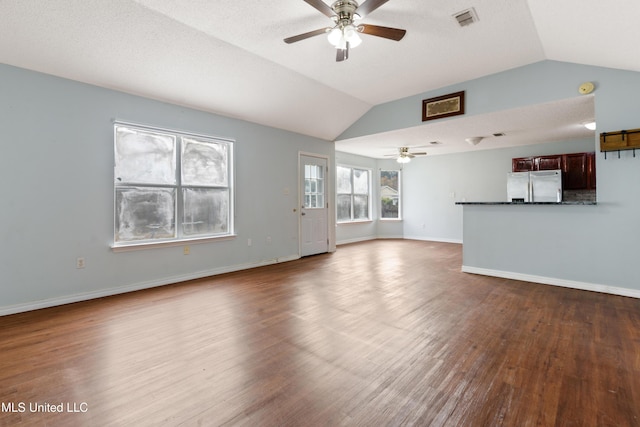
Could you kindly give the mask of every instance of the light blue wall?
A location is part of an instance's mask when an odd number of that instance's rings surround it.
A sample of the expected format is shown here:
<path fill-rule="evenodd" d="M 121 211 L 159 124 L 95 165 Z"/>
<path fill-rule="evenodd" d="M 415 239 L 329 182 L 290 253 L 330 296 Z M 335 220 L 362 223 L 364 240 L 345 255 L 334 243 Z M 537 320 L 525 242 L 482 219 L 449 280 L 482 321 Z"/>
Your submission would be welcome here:
<path fill-rule="evenodd" d="M 297 204 L 297 157 L 299 151 L 328 155 L 331 162 L 376 168 L 387 167 L 382 161 L 334 154 L 333 143 L 7 66 L 0 64 L 0 120 L 3 154 L 0 158 L 0 175 L 5 186 L 0 218 L 0 314 L 157 285 L 296 257 L 298 253 Z M 236 139 L 237 239 L 191 246 L 191 255 L 183 256 L 181 247 L 166 248 L 114 254 L 109 247 L 113 238 L 113 159 L 112 120 L 116 119 Z M 516 207 L 522 210 L 463 208 L 464 264 L 469 266 L 640 290 L 637 272 L 637 242 L 640 238 L 640 154 L 635 159 L 629 151 L 620 156 L 597 156 L 598 205 L 590 207 Z M 547 61 L 377 106 L 346 131 L 343 138 L 419 125 L 421 99 L 466 89 L 467 114 L 480 114 L 576 96 L 577 85 L 585 81 L 596 82 L 595 103 L 598 132 L 640 127 L 640 73 Z M 403 170 L 404 222 L 392 224 L 378 222 L 337 228 L 338 243 L 372 237 L 412 237 L 455 241 L 460 239 L 460 208 L 452 204 L 451 192 L 470 201 L 497 195 L 500 172 L 490 173 L 478 166 L 489 161 L 502 164 L 516 152 L 500 152 L 498 161 L 488 152 L 417 159 Z M 85 257 L 86 269 L 75 268 L 76 257 Z M 523 238 L 513 238 L 516 229 Z"/>
<path fill-rule="evenodd" d="M 335 152 L 336 166 L 358 167 L 371 170 L 372 182 L 371 180 L 373 204 L 372 205 L 372 221 L 336 224 L 336 240 L 337 244 L 342 244 L 365 240 L 375 239 L 377 237 L 376 224 L 379 216 L 376 202 L 377 200 L 378 189 L 376 171 L 377 161 L 374 159 L 342 152 Z"/>
<path fill-rule="evenodd" d="M 0 64 L 0 125 L 3 151 L 0 157 L 0 174 L 4 187 L 0 223 L 0 314 L 168 283 L 298 257 L 298 218 L 296 213 L 298 184 L 297 163 L 299 151 L 326 155 L 334 163 L 334 145 L 330 142 L 41 74 Z M 235 221 L 238 237 L 230 240 L 190 245 L 191 255 L 184 256 L 182 247 L 157 248 L 116 254 L 110 249 L 113 239 L 113 119 L 235 139 L 236 207 Z M 76 269 L 76 257 L 85 257 L 86 269 Z M 253 245 L 246 245 L 250 237 Z"/>
<path fill-rule="evenodd" d="M 593 151 L 593 140 L 573 140 L 492 150 L 483 150 L 458 154 L 431 156 L 415 159 L 405 166 L 404 217 L 404 237 L 411 239 L 441 241 L 459 243 L 463 242 L 463 207 L 454 203 L 462 201 L 506 201 L 506 174 L 512 170 L 512 158 L 542 155 Z"/>
<path fill-rule="evenodd" d="M 553 61 L 544 61 L 536 63 L 428 92 L 378 105 L 371 109 L 335 140 L 341 140 L 360 136 L 423 125 L 421 115 L 422 100 L 433 97 L 459 91 L 465 91 L 465 116 L 482 114 L 549 102 L 578 96 L 577 87 L 584 81 L 595 81 L 597 75 L 609 72 L 605 69 Z M 456 120 L 454 118 L 440 120 Z"/>
<path fill-rule="evenodd" d="M 372 176 L 371 186 L 372 190 L 371 213 L 372 220 L 363 222 L 343 223 L 336 225 L 336 240 L 338 244 L 343 244 L 366 240 L 370 240 L 380 238 L 403 238 L 403 222 L 395 220 L 380 220 L 380 191 L 379 172 L 381 169 L 390 170 L 398 170 L 401 168 L 395 160 L 379 160 L 362 156 L 341 152 L 336 152 L 336 164 L 340 165 L 365 168 L 371 170 Z"/>
<path fill-rule="evenodd" d="M 465 207 L 464 224 L 464 266 L 493 270 L 497 272 L 515 273 L 562 280 L 585 288 L 602 289 L 609 287 L 635 291 L 634 295 L 639 295 L 640 285 L 636 266 L 637 258 L 637 243 L 640 238 L 640 223 L 637 218 L 640 207 L 640 156 L 634 158 L 632 151 L 621 152 L 621 158 L 610 154 L 606 161 L 601 153 L 596 156 L 598 206 L 553 206 L 549 207 L 523 206 L 521 211 L 512 205 L 482 210 L 482 207 Z M 571 69 L 580 70 L 580 80 L 596 82 L 595 103 L 598 133 L 640 127 L 640 73 L 629 72 L 591 67 L 566 66 L 558 71 L 558 80 L 568 81 L 572 75 Z M 540 85 L 539 90 L 544 91 L 544 85 Z M 585 79 L 585 69 L 589 72 Z"/>
<path fill-rule="evenodd" d="M 614 288 L 627 290 L 634 295 L 640 295 L 640 282 L 637 270 L 637 243 L 640 239 L 640 151 L 636 158 L 631 151 L 621 152 L 621 159 L 611 153 L 606 161 L 601 153 L 596 156 L 598 206 L 517 206 L 493 207 L 469 206 L 462 208 L 452 206 L 451 191 L 456 193 L 455 199 L 466 198 L 468 202 L 494 199 L 503 190 L 502 177 L 508 168 L 506 158 L 529 154 L 526 150 L 496 151 L 417 159 L 406 167 L 404 175 L 405 207 L 404 237 L 431 238 L 438 240 L 460 240 L 461 208 L 464 241 L 463 250 L 463 264 L 471 268 L 541 277 L 572 284 L 599 285 L 592 289 Z M 474 115 L 565 99 L 577 96 L 577 88 L 582 82 L 593 81 L 596 85 L 594 96 L 598 133 L 629 129 L 640 128 L 640 73 L 551 61 L 538 63 L 380 105 L 375 107 L 341 135 L 341 139 L 421 125 L 420 108 L 422 99 L 462 90 L 466 90 L 466 114 Z M 578 151 L 600 151 L 597 137 L 592 141 L 581 141 Z M 493 155 L 501 157 L 499 172 L 482 169 L 485 161 L 497 167 Z M 553 152 L 565 152 L 566 145 L 575 143 L 568 141 L 560 144 Z"/>

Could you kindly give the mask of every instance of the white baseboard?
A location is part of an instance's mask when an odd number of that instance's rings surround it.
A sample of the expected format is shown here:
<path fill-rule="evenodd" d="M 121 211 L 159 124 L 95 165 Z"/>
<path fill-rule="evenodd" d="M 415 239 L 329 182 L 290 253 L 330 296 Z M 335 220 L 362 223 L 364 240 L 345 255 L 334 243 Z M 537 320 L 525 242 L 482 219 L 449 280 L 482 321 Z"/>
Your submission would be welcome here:
<path fill-rule="evenodd" d="M 467 266 L 463 265 L 461 271 L 463 272 L 488 276 L 497 277 L 516 280 L 570 288 L 610 294 L 636 298 L 640 298 L 640 290 L 610 286 L 606 285 L 583 282 L 540 276 L 512 272 Z"/>
<path fill-rule="evenodd" d="M 0 307 L 0 316 L 8 315 L 78 302 L 147 289 L 206 277 L 274 264 L 295 260 L 300 258 L 297 254 L 254 263 L 242 264 L 232 266 L 228 266 L 181 275 L 122 286 L 118 287 L 84 293 L 52 298 L 38 301 Z"/>
<path fill-rule="evenodd" d="M 337 246 L 341 245 L 360 242 L 374 240 L 397 239 L 428 241 L 438 242 L 445 243 L 451 243 L 462 244 L 462 240 L 453 239 L 431 238 L 419 237 L 415 237 L 400 235 L 395 236 L 393 235 L 387 235 L 383 236 L 374 236 L 360 237 L 358 238 L 341 240 L 336 243 Z"/>
<path fill-rule="evenodd" d="M 373 236 L 369 236 L 365 237 L 361 237 L 352 239 L 348 239 L 337 241 L 336 244 L 337 246 L 346 244 L 355 243 L 377 239 L 377 237 Z"/>
<path fill-rule="evenodd" d="M 429 241 L 447 243 L 452 243 L 461 244 L 464 242 L 460 239 L 455 239 L 437 238 L 433 237 L 415 236 L 404 236 L 405 239 L 412 240 Z"/>

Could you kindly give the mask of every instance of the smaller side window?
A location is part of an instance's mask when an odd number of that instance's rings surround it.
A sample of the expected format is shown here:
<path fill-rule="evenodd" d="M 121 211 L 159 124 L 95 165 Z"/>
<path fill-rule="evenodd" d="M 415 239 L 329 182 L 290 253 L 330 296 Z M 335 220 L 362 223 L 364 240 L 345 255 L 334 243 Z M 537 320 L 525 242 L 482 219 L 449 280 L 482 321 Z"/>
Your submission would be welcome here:
<path fill-rule="evenodd" d="M 380 219 L 401 219 L 401 203 L 400 180 L 400 170 L 380 170 L 380 206 L 381 210 Z"/>

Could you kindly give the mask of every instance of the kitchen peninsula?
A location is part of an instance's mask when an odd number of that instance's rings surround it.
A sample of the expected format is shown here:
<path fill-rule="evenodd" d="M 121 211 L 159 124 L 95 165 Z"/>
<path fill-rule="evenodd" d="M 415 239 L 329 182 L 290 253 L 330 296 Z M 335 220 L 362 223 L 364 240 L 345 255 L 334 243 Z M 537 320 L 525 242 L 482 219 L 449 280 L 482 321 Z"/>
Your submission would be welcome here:
<path fill-rule="evenodd" d="M 457 202 L 463 209 L 463 259 L 461 271 L 471 273 L 537 283 L 597 291 L 608 291 L 593 283 L 593 278 L 586 272 L 566 268 L 594 258 L 591 248 L 585 245 L 575 245 L 574 242 L 589 234 L 593 228 L 592 218 L 607 209 L 608 205 L 598 205 L 596 201 L 530 202 L 516 202 L 499 201 L 495 202 Z M 573 227 L 566 226 L 573 223 Z"/>

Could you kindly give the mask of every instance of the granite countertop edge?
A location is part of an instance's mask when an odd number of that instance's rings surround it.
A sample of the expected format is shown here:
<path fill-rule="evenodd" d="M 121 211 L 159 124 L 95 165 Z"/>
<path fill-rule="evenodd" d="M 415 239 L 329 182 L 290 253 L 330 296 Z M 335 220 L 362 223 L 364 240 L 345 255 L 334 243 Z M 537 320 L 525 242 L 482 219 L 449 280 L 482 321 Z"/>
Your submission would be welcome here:
<path fill-rule="evenodd" d="M 502 202 L 455 202 L 456 205 L 597 205 L 597 202 L 589 201 L 574 201 L 552 202 L 510 202 L 504 201 Z"/>

